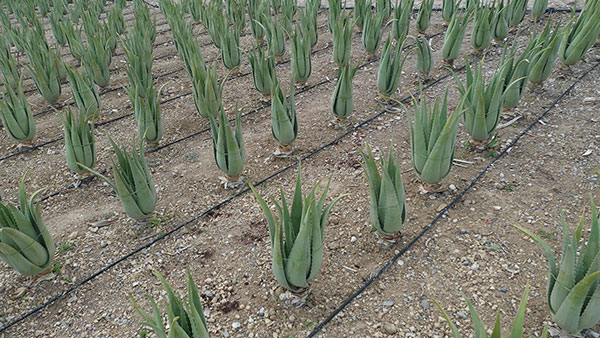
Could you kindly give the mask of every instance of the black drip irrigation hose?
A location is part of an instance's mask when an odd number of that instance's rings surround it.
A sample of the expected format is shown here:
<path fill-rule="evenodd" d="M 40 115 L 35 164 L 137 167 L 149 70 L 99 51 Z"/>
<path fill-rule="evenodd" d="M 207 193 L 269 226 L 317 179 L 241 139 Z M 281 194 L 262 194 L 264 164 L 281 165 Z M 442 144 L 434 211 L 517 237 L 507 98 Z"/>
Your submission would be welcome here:
<path fill-rule="evenodd" d="M 582 80 L 599 66 L 600 62 L 597 62 L 581 75 L 556 99 L 552 103 L 542 114 L 516 136 L 514 140 L 501 152 L 490 161 L 486 166 L 471 182 L 468 186 L 464 189 L 445 207 L 439 213 L 427 226 L 423 228 L 419 234 L 410 241 L 389 261 L 372 277 L 355 292 L 349 297 L 308 335 L 307 338 L 313 337 L 338 314 L 358 296 L 363 292 L 387 270 L 421 238 L 448 212 L 448 210 L 458 203 L 466 193 L 470 191 L 495 163 L 510 152 L 520 139 L 538 123 Z"/>
<path fill-rule="evenodd" d="M 148 248 L 194 222 L 205 216 L 210 214 L 250 191 L 250 189 L 246 187 L 228 198 L 212 206 L 193 218 L 158 236 L 150 241 L 102 268 L 73 286 L 57 295 L 1 328 L 0 333 L 4 332 L 29 317 L 46 308 L 87 283 L 138 253 Z M 297 166 L 300 162 L 308 159 L 339 142 L 340 140 L 356 131 L 387 112 L 388 110 L 384 109 L 349 129 L 331 141 L 318 147 L 310 153 L 304 156 L 298 161 L 291 164 L 283 168 L 255 183 L 257 186 L 269 181 L 273 178 Z M 426 84 L 420 91 L 427 90 L 460 71 L 464 70 L 467 66 L 463 66 L 440 77 Z M 397 102 L 406 102 L 414 96 L 410 95 Z M 417 91 L 414 95 L 418 95 Z M 396 102 L 393 106 L 397 106 Z"/>

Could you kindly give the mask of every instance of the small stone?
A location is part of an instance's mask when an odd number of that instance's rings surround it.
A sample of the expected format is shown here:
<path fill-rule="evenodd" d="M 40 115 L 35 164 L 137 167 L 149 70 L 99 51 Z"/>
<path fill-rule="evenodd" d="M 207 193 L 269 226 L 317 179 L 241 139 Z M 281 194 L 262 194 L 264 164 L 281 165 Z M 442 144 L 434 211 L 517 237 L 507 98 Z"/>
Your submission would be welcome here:
<path fill-rule="evenodd" d="M 429 310 L 430 308 L 430 303 L 426 300 L 422 300 L 421 303 L 421 307 L 425 310 Z"/>
<path fill-rule="evenodd" d="M 258 312 L 258 315 L 262 317 L 263 316 L 265 315 L 265 311 L 266 311 L 264 307 L 261 307 Z"/>
<path fill-rule="evenodd" d="M 449 187 L 449 188 L 451 191 L 455 191 L 457 189 L 455 185 L 454 184 L 450 184 Z"/>
<path fill-rule="evenodd" d="M 355 236 L 351 236 L 350 242 L 352 243 L 356 242 L 357 238 Z"/>
<path fill-rule="evenodd" d="M 398 260 L 398 265 L 403 266 L 404 265 L 404 261 L 402 260 Z"/>
<path fill-rule="evenodd" d="M 224 331 L 222 335 L 223 335 L 224 338 L 229 338 L 230 336 L 230 335 L 228 331 Z"/>
<path fill-rule="evenodd" d="M 384 301 L 383 301 L 382 305 L 385 306 L 386 306 L 390 307 L 394 305 L 396 303 L 392 300 L 386 300 Z"/>
<path fill-rule="evenodd" d="M 76 231 L 74 232 L 72 232 L 68 237 L 68 239 L 72 241 L 73 240 L 75 240 L 78 236 L 78 232 Z"/>
<path fill-rule="evenodd" d="M 500 206 L 494 206 L 492 207 L 496 210 L 500 210 L 503 208 Z"/>
<path fill-rule="evenodd" d="M 239 329 L 241 327 L 241 323 L 239 322 L 233 322 L 232 324 L 232 328 L 235 329 Z"/>
<path fill-rule="evenodd" d="M 459 311 L 456 313 L 459 318 L 465 320 L 467 319 L 467 316 L 465 312 L 463 311 Z"/>
<path fill-rule="evenodd" d="M 384 330 L 387 334 L 391 335 L 397 333 L 398 331 L 398 329 L 394 324 L 390 323 L 385 323 L 384 326 Z"/>
<path fill-rule="evenodd" d="M 470 230 L 468 229 L 461 229 L 460 232 L 462 234 L 469 234 L 470 232 Z"/>
<path fill-rule="evenodd" d="M 504 293 L 508 292 L 508 289 L 504 287 L 501 287 L 499 290 Z"/>
<path fill-rule="evenodd" d="M 338 246 L 337 242 L 331 242 L 328 244 L 328 248 L 331 250 L 334 250 L 338 248 Z"/>
<path fill-rule="evenodd" d="M 591 103 L 600 102 L 600 98 L 596 97 L 585 97 L 583 100 L 584 103 Z"/>
<path fill-rule="evenodd" d="M 479 265 L 477 262 L 475 262 L 471 265 L 470 269 L 471 267 L 471 270 L 475 271 L 479 269 L 480 266 Z"/>

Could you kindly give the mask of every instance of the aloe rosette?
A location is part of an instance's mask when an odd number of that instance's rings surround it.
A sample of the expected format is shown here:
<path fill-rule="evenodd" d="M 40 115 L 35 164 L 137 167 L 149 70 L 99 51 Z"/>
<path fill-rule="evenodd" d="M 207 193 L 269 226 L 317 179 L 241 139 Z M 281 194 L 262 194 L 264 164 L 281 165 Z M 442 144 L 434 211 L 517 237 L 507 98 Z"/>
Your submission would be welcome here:
<path fill-rule="evenodd" d="M 468 11 L 464 13 L 460 13 L 460 11 L 456 11 L 451 20 L 444 36 L 444 43 L 442 49 L 442 56 L 445 62 L 452 64 L 454 60 L 458 58 L 468 23 L 472 16 L 472 12 Z"/>
<path fill-rule="evenodd" d="M 22 79 L 19 77 L 16 90 L 13 90 L 11 86 L 4 80 L 2 82 L 5 88 L 6 94 L 1 94 L 2 100 L 0 100 L 0 117 L 4 128 L 10 137 L 17 141 L 26 143 L 30 141 L 34 138 L 36 129 L 35 126 L 35 120 L 31 108 L 26 99 L 22 86 Z"/>
<path fill-rule="evenodd" d="M 75 27 L 67 22 L 61 22 L 61 26 L 65 36 L 71 55 L 77 60 L 81 61 L 82 56 L 84 52 L 84 46 L 82 42 L 81 29 L 75 29 Z"/>
<path fill-rule="evenodd" d="M 343 123 L 347 117 L 351 115 L 354 109 L 353 92 L 353 86 L 352 81 L 359 67 L 359 66 L 352 67 L 349 65 L 345 65 L 339 71 L 335 89 L 332 95 L 331 106 L 331 110 L 338 120 Z"/>
<path fill-rule="evenodd" d="M 459 119 L 463 111 L 464 98 L 459 104 L 455 110 L 448 117 L 447 112 L 447 91 L 441 104 L 437 98 L 433 107 L 428 105 L 423 95 L 421 95 L 420 102 L 413 98 L 414 116 L 410 124 L 410 128 L 412 159 L 413 167 L 416 173 L 422 180 L 428 184 L 433 185 L 439 184 L 450 172 L 454 156 L 454 152 Z"/>
<path fill-rule="evenodd" d="M 258 45 L 253 52 L 248 53 L 248 59 L 251 66 L 254 85 L 257 90 L 265 97 L 270 97 L 271 93 L 271 83 L 276 77 L 275 63 L 273 57 L 269 56 L 267 57 L 261 47 Z"/>
<path fill-rule="evenodd" d="M 570 333 L 576 334 L 584 329 L 591 328 L 600 323 L 600 235 L 599 216 L 593 200 L 591 204 L 592 216 L 591 231 L 588 239 L 581 241 L 585 219 L 583 215 L 573 236 L 570 232 L 563 214 L 561 220 L 563 235 L 563 247 L 560 265 L 556 265 L 555 255 L 549 245 L 541 238 L 525 228 L 515 225 L 513 226 L 526 234 L 541 245 L 549 263 L 549 275 L 547 293 L 547 302 L 554 322 L 562 329 Z"/>
<path fill-rule="evenodd" d="M 128 90 L 128 94 L 132 103 L 134 110 L 134 115 L 137 126 L 139 138 L 145 140 L 149 146 L 154 147 L 158 145 L 164 133 L 160 107 L 160 97 L 162 90 L 166 84 L 165 84 L 157 91 L 153 86 L 144 90 L 147 92 L 142 96 L 132 88 Z M 140 90 L 139 88 L 135 90 Z"/>
<path fill-rule="evenodd" d="M 493 18 L 493 12 L 490 6 L 482 5 L 477 7 L 475 11 L 474 22 L 471 35 L 471 44 L 475 51 L 476 52 L 480 52 L 489 46 L 491 42 L 492 34 L 490 25 Z"/>
<path fill-rule="evenodd" d="M 89 77 L 81 75 L 78 70 L 66 67 L 68 78 L 73 96 L 79 111 L 89 117 L 90 119 L 95 120 L 100 109 L 100 98 L 96 86 Z"/>
<path fill-rule="evenodd" d="M 5 204 L 0 200 L 0 259 L 19 273 L 23 275 L 37 275 L 49 270 L 52 266 L 55 250 L 55 245 L 53 240 L 44 223 L 40 213 L 39 206 L 35 201 L 36 197 L 46 189 L 41 189 L 35 192 L 28 199 L 25 189 L 25 174 L 20 182 L 19 197 L 20 209 L 15 206 Z"/>
<path fill-rule="evenodd" d="M 500 42 L 504 40 L 508 36 L 509 32 L 509 24 L 507 16 L 508 14 L 508 7 L 505 7 L 504 0 L 500 0 L 494 7 L 493 11 L 493 15 L 491 23 L 491 34 L 495 41 Z"/>
<path fill-rule="evenodd" d="M 308 288 L 310 283 L 317 275 L 322 265 L 323 253 L 324 228 L 331 210 L 342 196 L 340 196 L 325 206 L 325 200 L 329 185 L 328 183 L 318 198 L 316 191 L 321 184 L 317 183 L 307 196 L 303 196 L 301 184 L 301 172 L 299 168 L 291 209 L 288 208 L 288 204 L 281 190 L 281 204 L 271 198 L 277 209 L 277 215 L 274 215 L 264 200 L 256 190 L 252 184 L 248 184 L 264 213 L 269 227 L 270 241 L 272 252 L 272 267 L 275 278 L 280 285 L 293 292 L 301 292 Z"/>
<path fill-rule="evenodd" d="M 86 45 L 82 47 L 81 54 L 81 62 L 88 76 L 100 87 L 106 87 L 110 80 L 110 65 L 112 61 L 112 47 L 116 42 L 116 38 L 113 36 L 108 37 L 104 35 L 104 32 L 88 36 Z"/>
<path fill-rule="evenodd" d="M 352 33 L 353 27 L 349 15 L 345 14 L 340 14 L 339 18 L 333 23 L 332 31 L 333 45 L 333 59 L 337 64 L 339 68 L 341 68 L 350 62 L 351 51 Z"/>
<path fill-rule="evenodd" d="M 282 59 L 285 52 L 285 34 L 283 22 L 284 18 L 281 16 L 276 16 L 272 19 L 265 16 L 263 20 L 265 27 L 267 39 L 269 54 L 273 55 L 277 61 Z"/>
<path fill-rule="evenodd" d="M 227 7 L 226 5 L 228 19 L 233 25 L 236 31 L 243 32 L 245 28 L 246 23 L 245 10 L 246 0 L 227 0 Z"/>
<path fill-rule="evenodd" d="M 304 85 L 310 76 L 312 71 L 311 58 L 311 41 L 305 38 L 305 32 L 301 30 L 299 26 L 297 26 L 291 38 L 291 60 L 292 76 L 298 85 Z"/>
<path fill-rule="evenodd" d="M 272 81 L 271 119 L 271 126 L 273 138 L 279 143 L 279 153 L 284 154 L 288 154 L 292 152 L 292 142 L 296 139 L 298 131 L 298 123 L 297 123 L 293 84 L 290 84 L 289 103 L 280 87 L 279 81 L 275 78 Z"/>
<path fill-rule="evenodd" d="M 443 0 L 442 3 L 442 17 L 445 23 L 445 24 L 449 24 L 454 14 L 458 9 L 459 8 L 460 0 Z"/>
<path fill-rule="evenodd" d="M 531 12 L 532 16 L 536 21 L 540 19 L 540 18 L 545 12 L 548 6 L 548 0 L 534 0 L 534 4 L 533 4 Z"/>
<path fill-rule="evenodd" d="M 380 60 L 377 77 L 377 88 L 380 94 L 385 97 L 389 97 L 394 94 L 397 90 L 400 82 L 400 78 L 403 66 L 408 54 L 403 57 L 400 55 L 404 44 L 404 40 L 393 46 L 392 42 L 388 36 L 388 38 L 385 43 Z"/>
<path fill-rule="evenodd" d="M 473 144 L 487 145 L 489 140 L 495 135 L 495 131 L 500 117 L 504 100 L 504 88 L 506 77 L 507 67 L 502 66 L 498 68 L 487 85 L 485 84 L 482 67 L 483 61 L 473 71 L 470 64 L 467 59 L 466 64 L 466 85 L 457 79 L 458 88 L 461 94 L 465 99 L 465 110 L 463 115 L 465 128 L 472 139 Z"/>
<path fill-rule="evenodd" d="M 67 44 L 66 36 L 64 31 L 64 27 L 65 23 L 63 23 L 64 19 L 64 16 L 60 7 L 55 7 L 52 11 L 49 20 L 50 26 L 55 40 L 59 45 L 63 46 Z"/>
<path fill-rule="evenodd" d="M 268 15 L 269 7 L 268 2 L 264 1 L 256 0 L 248 0 L 248 12 L 250 23 L 251 32 L 253 36 L 259 44 L 263 41 L 266 33 L 265 29 L 265 25 L 263 25 L 262 20 Z"/>
<path fill-rule="evenodd" d="M 108 13 L 107 19 L 108 25 L 111 31 L 115 35 L 122 35 L 125 31 L 125 23 L 123 15 L 123 8 L 117 6 L 113 6 Z"/>
<path fill-rule="evenodd" d="M 49 104 L 55 103 L 59 98 L 61 94 L 61 85 L 60 80 L 61 74 L 61 67 L 65 67 L 59 57 L 54 51 L 50 50 L 44 39 L 32 31 L 30 31 L 25 38 L 27 42 L 26 53 L 30 63 L 25 65 L 35 83 L 36 87 L 40 93 Z"/>
<path fill-rule="evenodd" d="M 224 65 L 231 73 L 235 75 L 239 71 L 239 67 L 241 63 L 240 38 L 240 34 L 236 27 L 232 29 L 226 29 L 222 36 L 221 47 L 221 51 L 222 61 Z"/>
<path fill-rule="evenodd" d="M 211 68 L 200 63 L 200 60 L 194 59 L 192 62 L 192 74 L 191 78 L 192 82 L 192 89 L 195 105 L 198 112 L 202 117 L 207 118 L 210 116 L 216 116 L 222 107 L 222 94 L 225 78 L 219 85 L 217 75 L 216 64 Z"/>
<path fill-rule="evenodd" d="M 126 71 L 130 86 L 140 95 L 145 95 L 147 89 L 153 86 L 152 67 L 152 43 L 147 33 L 133 30 L 128 38 L 122 40 L 122 45 L 126 55 L 127 63 Z"/>
<path fill-rule="evenodd" d="M 403 42 L 407 36 L 409 31 L 410 25 L 410 20 L 412 12 L 412 8 L 414 4 L 414 0 L 408 0 L 406 1 L 398 1 L 394 9 L 394 19 L 392 22 L 392 34 L 394 39 L 398 42 Z"/>
<path fill-rule="evenodd" d="M 395 160 L 392 144 L 387 160 L 382 157 L 381 162 L 381 174 L 377 168 L 374 156 L 368 145 L 366 151 L 360 151 L 364 161 L 363 168 L 369 181 L 370 191 L 370 216 L 372 224 L 381 234 L 388 236 L 395 235 L 401 231 L 405 222 L 407 216 L 406 201 L 404 189 L 401 176 L 401 171 Z"/>
<path fill-rule="evenodd" d="M 78 165 L 99 177 L 109 184 L 117 194 L 128 217 L 137 220 L 143 220 L 149 218 L 156 207 L 157 199 L 157 195 L 156 188 L 149 169 L 146 162 L 144 149 L 143 140 L 139 142 L 139 146 L 136 146 L 135 139 L 132 143 L 132 149 L 131 154 L 127 152 L 125 148 L 118 146 L 109 136 L 109 140 L 117 156 L 117 163 L 112 159 L 112 170 L 115 182 L 111 182 L 107 177 L 80 163 Z"/>
<path fill-rule="evenodd" d="M 424 34 L 429 26 L 434 0 L 422 0 L 417 17 L 416 22 L 416 29 L 420 34 Z"/>
<path fill-rule="evenodd" d="M 359 31 L 363 29 L 365 18 L 366 14 L 367 15 L 371 8 L 372 2 L 372 0 L 355 0 L 354 9 L 354 23 L 357 27 Z"/>
<path fill-rule="evenodd" d="M 383 15 L 376 13 L 372 13 L 370 10 L 365 13 L 364 20 L 364 25 L 362 33 L 362 43 L 366 53 L 370 59 L 374 57 L 381 43 L 383 29 L 382 25 L 383 21 Z"/>
<path fill-rule="evenodd" d="M 387 20 L 391 17 L 392 9 L 391 0 L 375 0 L 375 5 L 376 13 L 382 16 L 383 20 L 383 22 L 387 22 Z"/>
<path fill-rule="evenodd" d="M 517 106 L 524 94 L 527 86 L 529 74 L 530 59 L 533 48 L 536 42 L 535 40 L 535 36 L 532 36 L 528 45 L 518 58 L 516 56 L 516 49 L 514 46 L 508 54 L 503 55 L 502 62 L 506 68 L 505 74 L 506 78 L 504 82 L 504 97 L 503 108 L 510 109 Z"/>
<path fill-rule="evenodd" d="M 77 173 L 81 173 L 87 170 L 83 167 L 78 164 L 80 163 L 87 168 L 94 168 L 96 161 L 96 156 L 94 132 L 93 125 L 89 123 L 88 117 L 84 114 L 80 113 L 75 116 L 69 108 L 64 116 L 60 115 L 64 130 L 64 134 L 66 154 L 66 161 L 69 168 Z"/>
<path fill-rule="evenodd" d="M 563 28 L 562 37 L 558 52 L 562 63 L 566 65 L 573 65 L 583 58 L 589 49 L 596 41 L 600 33 L 600 0 L 588 0 L 579 16 L 576 20 L 574 18 Z"/>
<path fill-rule="evenodd" d="M 21 74 L 17 66 L 16 61 L 10 50 L 10 43 L 8 39 L 4 36 L 0 36 L 0 71 L 2 74 L 2 76 L 7 85 L 13 89 L 17 89 L 18 84 Z"/>
<path fill-rule="evenodd" d="M 426 78 L 427 78 L 433 67 L 433 58 L 430 43 L 426 40 L 420 37 L 414 38 L 416 46 L 416 66 L 418 71 Z"/>
<path fill-rule="evenodd" d="M 315 46 L 318 41 L 318 34 L 317 17 L 314 10 L 310 7 L 306 7 L 305 10 L 300 13 L 300 18 L 302 30 L 303 34 L 302 37 L 307 40 L 311 49 Z"/>
<path fill-rule="evenodd" d="M 508 8 L 508 19 L 510 27 L 515 27 L 520 24 L 523 20 L 526 13 L 528 0 L 508 0 L 507 6 Z"/>
<path fill-rule="evenodd" d="M 529 294 L 529 285 L 527 285 L 521 299 L 521 301 L 510 332 L 510 338 L 523 338 L 523 326 L 527 309 L 526 306 Z M 464 298 L 468 306 L 472 319 L 475 338 L 486 338 L 490 337 L 483 324 L 477 311 L 469 299 L 465 295 Z M 436 305 L 446 320 L 451 329 L 452 335 L 456 338 L 462 338 L 462 337 L 457 327 L 437 301 L 434 301 Z M 503 332 L 500 320 L 500 313 L 498 310 L 496 317 L 493 330 L 491 332 L 491 337 L 498 338 L 502 337 Z M 546 324 L 540 338 L 548 338 L 548 327 Z"/>
<path fill-rule="evenodd" d="M 240 112 L 236 112 L 235 131 L 232 130 L 223 108 L 221 108 L 216 117 L 209 115 L 210 125 L 212 133 L 213 147 L 214 158 L 218 168 L 225 174 L 228 182 L 234 182 L 238 181 L 239 177 L 243 170 L 246 153 L 245 152 L 245 147 L 242 133 Z"/>
<path fill-rule="evenodd" d="M 541 83 L 547 79 L 551 75 L 557 55 L 562 35 L 560 34 L 559 23 L 556 24 L 552 33 L 551 32 L 551 20 L 549 19 L 543 31 L 536 37 L 536 41 L 531 53 L 529 67 L 529 81 L 532 83 Z"/>
<path fill-rule="evenodd" d="M 166 329 L 163 321 L 163 317 L 155 300 L 150 296 L 146 296 L 150 303 L 152 308 L 152 314 L 143 311 L 137 303 L 132 295 L 130 295 L 134 307 L 144 320 L 141 324 L 152 329 L 158 338 L 208 338 L 209 336 L 207 323 L 204 314 L 200 296 L 196 285 L 189 270 L 188 269 L 187 273 L 188 287 L 188 300 L 186 302 L 176 295 L 166 280 L 158 271 L 154 271 L 155 276 L 159 279 L 165 290 L 167 295 L 167 302 L 166 302 L 169 330 Z"/>

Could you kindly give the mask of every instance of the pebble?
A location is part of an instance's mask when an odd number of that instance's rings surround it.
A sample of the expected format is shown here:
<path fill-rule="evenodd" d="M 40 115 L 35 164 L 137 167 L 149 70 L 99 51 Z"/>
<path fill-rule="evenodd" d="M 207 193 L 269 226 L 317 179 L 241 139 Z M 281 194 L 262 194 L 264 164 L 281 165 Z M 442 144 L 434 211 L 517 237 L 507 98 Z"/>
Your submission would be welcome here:
<path fill-rule="evenodd" d="M 430 308 L 430 303 L 426 300 L 422 300 L 421 303 L 421 307 L 425 310 L 429 310 Z"/>
<path fill-rule="evenodd" d="M 394 305 L 396 303 L 392 300 L 386 300 L 384 301 L 383 301 L 382 305 L 384 306 L 388 306 L 390 307 Z"/>
<path fill-rule="evenodd" d="M 228 331 L 224 331 L 223 333 L 223 337 L 228 338 L 230 337 L 230 335 Z"/>
<path fill-rule="evenodd" d="M 404 261 L 402 260 L 398 260 L 398 265 L 403 266 L 404 265 Z"/>
<path fill-rule="evenodd" d="M 470 232 L 470 230 L 468 229 L 461 229 L 460 232 L 462 234 L 469 234 Z"/>
<path fill-rule="evenodd" d="M 480 266 L 479 265 L 477 262 L 474 262 L 471 266 L 471 270 L 475 271 L 479 269 Z"/>
<path fill-rule="evenodd" d="M 351 236 L 350 242 L 352 243 L 356 242 L 357 238 L 355 236 Z"/>
<path fill-rule="evenodd" d="M 391 323 L 385 323 L 384 326 L 384 330 L 386 333 L 391 335 L 396 333 L 398 332 L 398 328 L 395 325 Z"/>
<path fill-rule="evenodd" d="M 263 316 L 265 315 L 265 311 L 266 311 L 264 307 L 261 307 L 258 312 L 258 315 L 262 317 Z"/>
<path fill-rule="evenodd" d="M 507 291 L 508 293 L 508 289 L 504 287 L 501 287 L 499 290 L 502 292 L 506 293 Z"/>
<path fill-rule="evenodd" d="M 500 206 L 494 206 L 492 207 L 496 210 L 500 210 L 503 208 Z"/>
<path fill-rule="evenodd" d="M 450 190 L 455 191 L 457 189 L 455 185 L 454 184 L 450 184 L 449 187 Z"/>
<path fill-rule="evenodd" d="M 459 318 L 465 320 L 467 319 L 467 316 L 465 312 L 463 311 L 459 311 L 456 313 Z"/>
<path fill-rule="evenodd" d="M 233 322 L 232 324 L 232 328 L 235 329 L 239 329 L 241 327 L 241 323 L 239 322 Z"/>

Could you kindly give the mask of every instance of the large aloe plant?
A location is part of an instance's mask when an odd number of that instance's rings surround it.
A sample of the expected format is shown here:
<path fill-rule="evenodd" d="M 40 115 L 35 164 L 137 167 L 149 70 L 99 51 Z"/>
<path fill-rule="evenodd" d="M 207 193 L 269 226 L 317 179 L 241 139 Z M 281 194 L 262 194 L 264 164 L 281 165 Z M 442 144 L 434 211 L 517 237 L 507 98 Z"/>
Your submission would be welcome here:
<path fill-rule="evenodd" d="M 79 113 L 76 118 L 69 107 L 65 115 L 60 115 L 63 124 L 66 154 L 66 161 L 69 168 L 77 173 L 81 173 L 87 170 L 83 167 L 78 164 L 80 163 L 89 168 L 94 168 L 96 161 L 96 154 L 94 132 L 93 124 L 88 123 L 88 116 L 83 113 Z"/>
<path fill-rule="evenodd" d="M 7 94 L 1 93 L 0 108 L 0 118 L 5 129 L 9 136 L 18 142 L 27 143 L 31 141 L 35 135 L 35 120 L 30 106 L 27 101 L 23 91 L 21 78 L 19 77 L 16 90 L 13 90 L 9 84 L 6 81 L 2 80 Z"/>
<path fill-rule="evenodd" d="M 35 192 L 28 199 L 25 189 L 25 174 L 21 181 L 19 192 L 19 196 L 20 208 L 10 205 L 3 204 L 0 199 L 0 259 L 20 273 L 24 275 L 36 275 L 49 270 L 52 266 L 55 250 L 55 245 L 40 215 L 39 206 L 35 201 L 36 197 L 45 189 L 41 189 Z"/>
<path fill-rule="evenodd" d="M 98 92 L 95 85 L 88 76 L 82 76 L 77 69 L 72 69 L 68 67 L 67 70 L 68 77 L 72 93 L 78 108 L 81 113 L 86 114 L 90 119 L 95 120 L 100 109 L 100 100 Z"/>
<path fill-rule="evenodd" d="M 282 189 L 281 194 L 281 204 L 271 198 L 277 209 L 277 216 L 275 216 L 264 200 L 256 190 L 252 184 L 249 185 L 265 215 L 269 227 L 270 241 L 272 252 L 272 268 L 277 282 L 285 288 L 293 292 L 300 292 L 308 288 L 310 283 L 317 275 L 322 265 L 324 230 L 330 211 L 342 196 L 340 196 L 325 206 L 325 199 L 329 184 L 327 184 L 319 198 L 316 193 L 319 183 L 313 188 L 307 196 L 303 196 L 301 182 L 301 171 L 299 168 L 293 200 L 290 210 Z"/>
<path fill-rule="evenodd" d="M 405 1 L 398 1 L 394 9 L 394 19 L 392 22 L 392 33 L 394 40 L 400 43 L 404 41 L 408 34 L 410 26 L 410 21 L 414 3 L 414 0 L 409 0 Z"/>
<path fill-rule="evenodd" d="M 582 11 L 575 21 L 575 17 L 563 28 L 562 37 L 558 52 L 561 60 L 566 65 L 572 65 L 576 63 L 584 57 L 590 47 L 594 44 L 600 33 L 600 0 L 590 0 L 586 2 Z M 574 6 L 573 12 L 576 10 Z"/>
<path fill-rule="evenodd" d="M 383 49 L 380 61 L 377 76 L 377 88 L 380 94 L 384 97 L 389 97 L 394 94 L 397 90 L 400 82 L 400 78 L 403 66 L 408 54 L 403 57 L 402 58 L 401 53 L 405 40 L 402 41 L 393 46 L 392 42 L 388 36 Z"/>
<path fill-rule="evenodd" d="M 541 245 L 549 263 L 549 274 L 547 294 L 547 302 L 554 321 L 561 328 L 570 333 L 578 333 L 584 329 L 591 328 L 600 323 L 600 225 L 598 212 L 595 203 L 591 201 L 592 218 L 590 234 L 588 240 L 581 240 L 585 218 L 582 216 L 573 236 L 562 214 L 561 221 L 563 233 L 563 247 L 560 265 L 556 265 L 555 255 L 549 245 L 541 238 L 532 232 L 522 227 L 515 225 L 513 226 L 532 238 Z"/>

